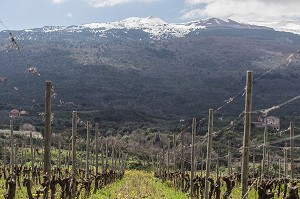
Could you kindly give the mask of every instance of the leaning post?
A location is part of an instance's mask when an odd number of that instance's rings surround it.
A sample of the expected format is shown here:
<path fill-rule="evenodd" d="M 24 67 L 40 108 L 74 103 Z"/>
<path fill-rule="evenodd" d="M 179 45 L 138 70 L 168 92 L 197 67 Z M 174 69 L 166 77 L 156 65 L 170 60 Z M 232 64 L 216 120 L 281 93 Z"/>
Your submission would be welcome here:
<path fill-rule="evenodd" d="M 213 115 L 214 111 L 213 109 L 209 109 L 209 119 L 208 123 L 207 144 L 207 149 L 206 166 L 205 184 L 205 199 L 208 199 L 209 193 L 209 181 L 207 179 L 209 178 L 210 174 L 211 155 L 212 147 L 212 141 L 213 123 Z"/>
<path fill-rule="evenodd" d="M 291 179 L 294 179 L 294 167 L 295 169 L 294 162 L 294 123 L 292 122 L 290 122 L 290 150 L 291 166 Z"/>
<path fill-rule="evenodd" d="M 253 76 L 253 72 L 251 71 L 247 71 L 246 90 L 245 102 L 244 129 L 243 145 L 242 160 L 242 173 L 241 177 L 242 185 L 242 194 L 241 198 L 248 198 L 247 191 L 248 184 L 249 164 L 249 144 L 250 140 L 251 122 L 252 101 Z"/>
<path fill-rule="evenodd" d="M 44 146 L 44 162 L 43 173 L 46 174 L 50 175 L 51 169 L 51 132 L 51 94 L 52 88 L 51 81 L 46 81 L 45 103 L 45 127 Z"/>

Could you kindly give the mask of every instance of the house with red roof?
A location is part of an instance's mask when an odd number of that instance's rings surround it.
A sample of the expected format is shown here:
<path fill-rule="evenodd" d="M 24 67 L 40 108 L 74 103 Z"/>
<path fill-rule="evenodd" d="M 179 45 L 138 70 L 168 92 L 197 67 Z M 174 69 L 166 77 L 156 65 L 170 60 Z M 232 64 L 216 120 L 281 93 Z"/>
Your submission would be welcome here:
<path fill-rule="evenodd" d="M 15 118 L 20 117 L 20 111 L 16 109 L 12 109 L 9 113 L 9 117 Z"/>

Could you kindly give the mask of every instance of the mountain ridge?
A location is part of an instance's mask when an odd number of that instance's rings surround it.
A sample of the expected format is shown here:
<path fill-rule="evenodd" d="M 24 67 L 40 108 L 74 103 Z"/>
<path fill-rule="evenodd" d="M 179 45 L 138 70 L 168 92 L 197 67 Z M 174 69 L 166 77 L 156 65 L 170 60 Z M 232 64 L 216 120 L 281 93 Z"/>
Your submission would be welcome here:
<path fill-rule="evenodd" d="M 254 109 L 268 108 L 299 95 L 300 73 L 298 54 L 290 64 L 284 64 L 291 53 L 297 52 L 300 48 L 300 36 L 290 33 L 279 32 L 272 29 L 250 28 L 246 26 L 242 28 L 203 28 L 190 32 L 183 37 L 164 36 L 159 39 L 152 39 L 151 34 L 139 29 L 110 29 L 104 34 L 100 32 L 91 32 L 89 28 L 84 28 L 77 31 L 78 26 L 71 26 L 68 31 L 61 30 L 57 31 L 54 27 L 46 27 L 32 31 L 16 31 L 12 32 L 20 46 L 20 50 L 15 49 L 10 45 L 7 31 L 0 32 L 0 76 L 7 79 L 6 85 L 0 84 L 1 94 L 1 102 L 8 106 L 21 107 L 25 109 L 35 109 L 37 104 L 43 104 L 44 86 L 44 80 L 52 80 L 57 96 L 53 103 L 58 104 L 60 100 L 67 102 L 73 102 L 80 107 L 101 110 L 106 110 L 111 113 L 118 113 L 122 110 L 136 111 L 141 114 L 130 117 L 125 113 L 112 117 L 112 120 L 123 120 L 141 117 L 146 118 L 149 114 L 157 118 L 163 117 L 175 119 L 207 114 L 208 108 L 220 106 L 226 100 L 237 94 L 244 87 L 246 70 L 253 70 L 256 77 L 271 71 L 255 82 Z M 243 109 L 243 97 L 241 96 L 224 109 L 224 115 L 239 115 Z M 283 113 L 275 112 L 275 114 L 284 117 L 285 114 L 296 114 L 300 106 L 288 107 Z M 211 19 L 201 23 L 214 23 L 219 27 L 223 24 L 237 25 L 232 21 L 222 21 Z M 37 68 L 37 75 L 30 74 L 28 68 Z M 190 26 L 197 26 L 196 21 Z M 152 17 L 150 21 L 158 19 Z M 162 21 L 160 26 L 165 26 Z"/>
<path fill-rule="evenodd" d="M 150 34 L 150 37 L 156 39 L 174 37 L 183 37 L 188 34 L 194 31 L 201 29 L 226 29 L 230 28 L 239 29 L 257 29 L 274 30 L 271 28 L 247 24 L 239 23 L 230 19 L 226 21 L 216 18 L 212 18 L 201 20 L 193 21 L 185 23 L 168 23 L 159 18 L 154 16 L 144 18 L 138 17 L 132 17 L 119 21 L 110 22 L 102 23 L 92 23 L 84 24 L 77 26 L 46 26 L 41 28 L 29 29 L 25 29 L 24 31 L 29 33 L 32 32 L 38 32 L 42 30 L 43 32 L 47 33 L 63 31 L 70 32 L 81 32 L 87 30 L 96 33 L 102 33 L 104 38 L 106 36 L 106 32 L 114 29 L 119 30 L 141 30 L 145 32 Z"/>

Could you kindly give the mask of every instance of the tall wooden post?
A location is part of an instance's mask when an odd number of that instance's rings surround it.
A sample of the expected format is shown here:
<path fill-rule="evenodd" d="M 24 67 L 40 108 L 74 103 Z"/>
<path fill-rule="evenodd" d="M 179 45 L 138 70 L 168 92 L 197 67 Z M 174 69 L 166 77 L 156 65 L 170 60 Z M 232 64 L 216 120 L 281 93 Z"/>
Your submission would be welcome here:
<path fill-rule="evenodd" d="M 264 130 L 264 139 L 263 152 L 262 167 L 262 178 L 264 178 L 264 177 L 266 173 L 265 174 L 266 168 L 266 162 L 267 146 L 267 127 L 265 127 Z"/>
<path fill-rule="evenodd" d="M 152 153 L 151 157 L 152 167 L 153 172 L 155 172 L 155 168 L 154 157 Z"/>
<path fill-rule="evenodd" d="M 121 146 L 119 146 L 118 149 L 118 171 L 121 171 Z"/>
<path fill-rule="evenodd" d="M 175 173 L 176 171 L 176 137 L 174 133 L 173 135 L 173 156 L 174 168 L 173 169 Z"/>
<path fill-rule="evenodd" d="M 32 132 L 30 132 L 30 145 L 31 159 L 31 168 L 32 180 L 34 176 L 33 177 L 34 171 L 34 167 L 35 161 L 34 157 L 33 142 Z"/>
<path fill-rule="evenodd" d="M 279 158 L 278 163 L 278 177 L 280 180 L 281 176 L 281 160 Z"/>
<path fill-rule="evenodd" d="M 24 142 L 22 142 L 21 147 L 21 165 L 24 165 L 25 164 L 24 159 Z M 26 157 L 26 156 L 25 155 L 25 157 Z"/>
<path fill-rule="evenodd" d="M 72 114 L 72 177 L 75 178 L 76 176 L 76 146 L 77 130 L 77 123 L 78 119 L 77 115 L 77 111 L 73 111 Z"/>
<path fill-rule="evenodd" d="M 216 173 L 218 179 L 219 176 L 219 170 L 220 164 L 219 166 L 220 152 L 220 147 L 218 146 L 217 160 L 216 169 Z"/>
<path fill-rule="evenodd" d="M 114 171 L 115 168 L 114 167 L 114 158 L 115 154 L 113 153 L 115 153 L 114 140 L 113 138 L 112 143 L 112 147 L 111 145 L 112 150 L 111 155 L 111 167 Z"/>
<path fill-rule="evenodd" d="M 228 175 L 231 175 L 232 170 L 231 159 L 231 152 L 230 141 L 228 141 Z"/>
<path fill-rule="evenodd" d="M 170 172 L 170 140 L 168 140 L 168 144 L 167 159 L 167 180 L 169 178 Z"/>
<path fill-rule="evenodd" d="M 68 146 L 68 152 L 67 165 L 67 169 L 69 170 L 71 158 L 71 144 L 73 143 L 69 143 Z"/>
<path fill-rule="evenodd" d="M 290 150 L 291 166 L 291 179 L 294 179 L 294 167 L 295 169 L 294 162 L 294 123 L 292 122 L 290 122 Z"/>
<path fill-rule="evenodd" d="M 271 153 L 267 152 L 267 166 L 266 164 L 267 170 L 266 168 L 267 172 L 266 171 L 267 175 L 268 177 L 269 175 L 269 170 L 270 164 L 270 160 L 269 156 L 270 158 L 270 154 Z"/>
<path fill-rule="evenodd" d="M 162 168 L 161 161 L 162 163 L 161 159 L 161 155 L 159 154 L 157 154 L 158 168 L 158 172 L 159 178 L 162 178 Z"/>
<path fill-rule="evenodd" d="M 102 145 L 104 145 L 103 141 L 104 143 L 104 139 L 105 138 L 101 137 L 101 171 L 103 175 L 104 171 L 104 146 Z"/>
<path fill-rule="evenodd" d="M 52 86 L 50 81 L 46 81 L 45 103 L 45 126 L 44 145 L 44 164 L 43 173 L 46 174 L 50 175 L 51 169 L 51 132 L 51 96 Z"/>
<path fill-rule="evenodd" d="M 13 171 L 15 163 L 14 160 L 14 143 L 13 128 L 13 122 L 14 121 L 10 120 L 10 142 L 11 146 L 10 161 L 10 167 L 12 168 L 12 172 Z"/>
<path fill-rule="evenodd" d="M 195 142 L 196 126 L 196 118 L 193 118 L 192 123 L 192 135 L 191 152 L 191 171 L 190 186 L 191 184 L 190 193 L 190 197 L 193 198 L 194 198 L 193 189 L 194 185 L 193 181 L 194 177 L 194 168 L 195 164 L 194 166 L 195 158 L 195 145 L 194 147 Z"/>
<path fill-rule="evenodd" d="M 284 168 L 284 178 L 288 177 L 287 176 L 287 148 L 285 143 L 285 146 L 283 150 L 284 150 L 284 166 L 283 164 Z"/>
<path fill-rule="evenodd" d="M 59 140 L 58 143 L 58 168 L 62 167 L 61 166 L 61 140 Z"/>
<path fill-rule="evenodd" d="M 161 169 L 162 171 L 162 180 L 164 183 L 166 179 L 165 176 L 165 146 L 163 146 L 162 155 Z"/>
<path fill-rule="evenodd" d="M 7 161 L 7 155 L 6 146 L 6 142 L 4 139 L 4 153 L 3 151 L 4 155 L 3 159 L 4 167 L 5 168 Z"/>
<path fill-rule="evenodd" d="M 181 189 L 183 192 L 184 188 L 184 133 L 182 130 L 181 135 L 181 159 L 180 157 L 181 165 L 181 176 L 182 174 L 181 181 Z"/>
<path fill-rule="evenodd" d="M 253 160 L 252 158 L 253 164 L 253 178 L 255 178 L 255 168 L 256 170 L 255 165 L 255 149 L 253 149 Z"/>
<path fill-rule="evenodd" d="M 246 89 L 245 104 L 244 129 L 243 146 L 242 167 L 242 174 L 241 178 L 242 184 L 242 194 L 241 198 L 248 198 L 247 191 L 248 184 L 249 164 L 249 144 L 250 140 L 251 122 L 252 101 L 253 75 L 252 71 L 247 71 Z"/>
<path fill-rule="evenodd" d="M 86 146 L 86 164 L 85 171 L 86 169 L 85 178 L 88 179 L 89 177 L 89 161 L 90 157 L 89 159 L 90 153 L 90 123 L 91 122 L 87 121 L 87 131 Z"/>
<path fill-rule="evenodd" d="M 99 125 L 97 122 L 95 125 L 95 162 L 96 160 L 95 164 L 96 174 L 97 175 L 99 171 L 98 170 L 99 165 L 98 160 L 99 159 L 98 155 L 98 151 L 99 145 L 98 147 L 99 143 L 98 139 L 99 133 Z"/>
<path fill-rule="evenodd" d="M 76 179 L 76 147 L 77 129 L 78 118 L 77 115 L 77 111 L 73 111 L 72 114 L 72 178 L 74 182 Z M 72 199 L 75 199 L 76 195 L 76 187 L 73 183 L 72 190 Z"/>
<path fill-rule="evenodd" d="M 106 138 L 106 156 L 105 169 L 105 174 L 107 172 L 108 166 L 108 141 Z"/>
<path fill-rule="evenodd" d="M 207 145 L 207 151 L 206 168 L 205 185 L 205 199 L 208 199 L 209 191 L 209 181 L 207 179 L 209 178 L 210 174 L 210 169 L 211 157 L 212 145 L 212 141 L 213 123 L 213 109 L 209 109 L 209 118 L 208 122 Z"/>
<path fill-rule="evenodd" d="M 17 165 L 18 165 L 18 145 L 16 144 L 14 144 L 14 164 Z"/>

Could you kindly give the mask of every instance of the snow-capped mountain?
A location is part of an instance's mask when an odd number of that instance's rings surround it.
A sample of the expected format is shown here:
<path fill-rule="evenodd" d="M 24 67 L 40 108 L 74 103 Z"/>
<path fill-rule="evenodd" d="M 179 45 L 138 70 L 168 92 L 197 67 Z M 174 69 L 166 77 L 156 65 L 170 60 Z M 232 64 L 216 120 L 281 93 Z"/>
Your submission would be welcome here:
<path fill-rule="evenodd" d="M 111 31 L 122 30 L 126 34 L 131 30 L 139 30 L 145 33 L 149 34 L 150 38 L 155 39 L 167 38 L 174 37 L 182 37 L 194 31 L 205 29 L 268 29 L 272 29 L 266 27 L 239 23 L 230 19 L 226 21 L 216 18 L 211 18 L 203 20 L 195 21 L 184 23 L 168 23 L 157 17 L 150 16 L 145 18 L 136 17 L 132 17 L 119 21 L 103 23 L 92 23 L 76 26 L 62 27 L 48 26 L 41 28 L 26 30 L 24 30 L 28 33 L 33 32 L 45 32 L 43 33 L 62 32 L 60 31 L 75 33 L 86 32 L 97 33 L 101 36 L 106 37 L 109 35 L 112 35 Z"/>
<path fill-rule="evenodd" d="M 270 27 L 277 31 L 290 32 L 296 34 L 300 34 L 300 21 L 295 21 L 285 20 L 283 21 L 257 21 L 249 22 L 249 23 L 258 25 L 268 27 Z"/>

